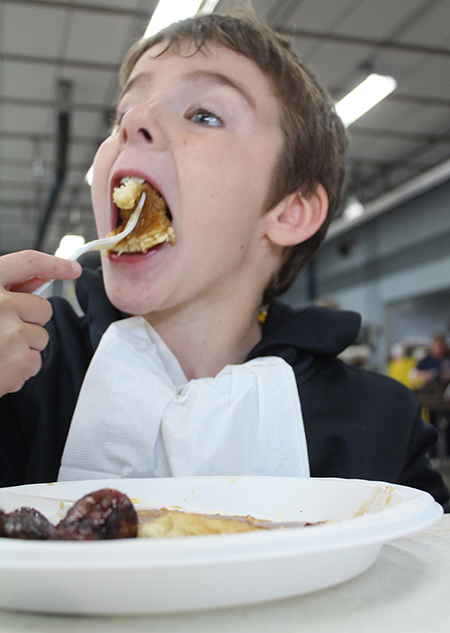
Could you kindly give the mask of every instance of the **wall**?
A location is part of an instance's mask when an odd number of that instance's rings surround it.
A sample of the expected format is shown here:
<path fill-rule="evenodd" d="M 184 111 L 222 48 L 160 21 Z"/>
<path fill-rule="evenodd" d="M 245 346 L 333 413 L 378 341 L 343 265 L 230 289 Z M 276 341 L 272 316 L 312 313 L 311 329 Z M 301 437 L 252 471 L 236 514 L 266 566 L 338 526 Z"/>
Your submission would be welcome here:
<path fill-rule="evenodd" d="M 447 182 L 323 244 L 314 264 L 316 298 L 332 297 L 342 308 L 356 310 L 362 314 L 364 327 L 372 340 L 374 351 L 370 364 L 377 369 L 384 370 L 389 346 L 393 341 L 410 336 L 427 337 L 437 330 L 443 330 L 450 325 L 450 182 Z M 301 305 L 309 301 L 306 281 L 303 273 L 297 284 L 284 297 L 293 305 Z"/>

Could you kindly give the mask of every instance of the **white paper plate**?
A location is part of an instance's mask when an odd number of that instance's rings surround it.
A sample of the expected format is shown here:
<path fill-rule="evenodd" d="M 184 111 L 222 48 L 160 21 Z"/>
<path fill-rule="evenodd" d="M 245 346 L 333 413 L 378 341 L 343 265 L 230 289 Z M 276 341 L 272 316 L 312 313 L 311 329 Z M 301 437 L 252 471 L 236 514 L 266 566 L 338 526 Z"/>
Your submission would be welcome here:
<path fill-rule="evenodd" d="M 231 534 L 162 539 L 134 539 L 88 542 L 25 541 L 0 537 L 0 607 L 32 611 L 74 614 L 121 614 L 167 612 L 212 608 L 271 600 L 314 591 L 345 581 L 364 571 L 374 563 L 384 542 L 422 529 L 436 521 L 443 511 L 428 493 L 396 485 L 397 503 L 383 508 L 384 502 L 378 483 L 358 480 L 282 478 L 272 477 L 193 477 L 186 478 L 85 481 L 47 485 L 40 484 L 0 489 L 0 508 L 7 512 L 22 506 L 35 507 L 56 523 L 71 503 L 87 493 L 106 487 L 115 488 L 140 501 L 139 506 L 181 506 L 185 509 L 215 511 L 272 519 L 317 521 L 330 519 L 338 522 L 318 526 Z M 374 491 L 378 501 L 366 516 L 353 517 L 363 503 L 374 499 Z"/>

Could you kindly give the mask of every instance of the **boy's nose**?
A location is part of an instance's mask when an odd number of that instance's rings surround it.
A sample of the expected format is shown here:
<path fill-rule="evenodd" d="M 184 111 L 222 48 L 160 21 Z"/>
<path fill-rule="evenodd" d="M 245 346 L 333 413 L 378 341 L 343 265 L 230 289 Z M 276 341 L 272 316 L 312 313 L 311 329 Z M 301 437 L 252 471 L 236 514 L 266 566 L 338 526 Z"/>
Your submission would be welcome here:
<path fill-rule="evenodd" d="M 119 139 L 122 144 L 136 143 L 149 143 L 156 149 L 162 149 L 166 144 L 166 136 L 158 114 L 158 109 L 157 104 L 144 103 L 133 107 L 125 112 L 119 125 Z"/>

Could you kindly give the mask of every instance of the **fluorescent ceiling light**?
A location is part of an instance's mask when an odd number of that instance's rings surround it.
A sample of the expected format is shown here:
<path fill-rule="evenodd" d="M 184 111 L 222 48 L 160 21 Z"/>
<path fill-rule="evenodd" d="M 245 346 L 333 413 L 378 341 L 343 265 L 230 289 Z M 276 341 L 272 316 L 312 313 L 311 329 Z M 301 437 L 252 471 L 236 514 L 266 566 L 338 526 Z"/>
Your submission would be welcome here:
<path fill-rule="evenodd" d="M 144 39 L 153 35 L 176 21 L 191 17 L 199 10 L 204 0 L 160 0 L 154 12 L 144 35 Z M 209 11 L 213 10 L 217 2 L 207 2 L 208 5 L 213 5 Z"/>
<path fill-rule="evenodd" d="M 204 14 L 213 12 L 215 7 L 218 3 L 219 0 L 205 0 L 205 2 L 200 12 L 200 13 Z"/>
<path fill-rule="evenodd" d="M 85 176 L 85 180 L 88 184 L 90 186 L 92 185 L 93 175 L 93 165 L 91 165 L 88 171 Z"/>
<path fill-rule="evenodd" d="M 55 253 L 56 256 L 67 259 L 81 247 L 85 242 L 85 237 L 78 235 L 65 235 L 61 240 L 58 248 Z"/>
<path fill-rule="evenodd" d="M 384 76 L 373 73 L 367 77 L 364 81 L 340 101 L 336 105 L 336 110 L 346 127 L 350 125 L 392 92 L 397 87 L 397 83 L 395 79 L 389 76 Z"/>
<path fill-rule="evenodd" d="M 363 205 L 355 195 L 351 195 L 348 199 L 347 203 L 343 212 L 343 218 L 348 221 L 353 220 L 364 215 L 365 209 Z"/>

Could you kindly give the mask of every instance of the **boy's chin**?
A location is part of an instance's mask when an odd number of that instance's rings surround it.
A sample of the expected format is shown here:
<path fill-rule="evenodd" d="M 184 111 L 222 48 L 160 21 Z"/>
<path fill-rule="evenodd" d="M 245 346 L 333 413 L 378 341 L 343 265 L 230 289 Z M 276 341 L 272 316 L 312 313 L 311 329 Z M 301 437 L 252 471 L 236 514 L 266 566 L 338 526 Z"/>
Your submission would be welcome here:
<path fill-rule="evenodd" d="M 136 315 L 143 315 L 154 310 L 156 297 L 162 289 L 164 295 L 165 283 L 158 267 L 153 267 L 154 258 L 160 249 L 156 246 L 153 250 L 146 253 L 134 253 L 118 255 L 110 253 L 103 261 L 103 276 L 106 293 L 113 306 L 126 313 Z"/>
<path fill-rule="evenodd" d="M 147 285 L 143 293 L 138 286 L 130 286 L 130 282 L 121 282 L 115 279 L 109 280 L 107 275 L 105 275 L 105 288 L 108 299 L 115 308 L 127 314 L 135 316 L 145 315 L 153 310 L 153 302 Z"/>

